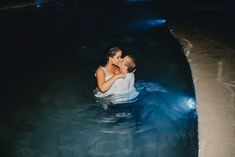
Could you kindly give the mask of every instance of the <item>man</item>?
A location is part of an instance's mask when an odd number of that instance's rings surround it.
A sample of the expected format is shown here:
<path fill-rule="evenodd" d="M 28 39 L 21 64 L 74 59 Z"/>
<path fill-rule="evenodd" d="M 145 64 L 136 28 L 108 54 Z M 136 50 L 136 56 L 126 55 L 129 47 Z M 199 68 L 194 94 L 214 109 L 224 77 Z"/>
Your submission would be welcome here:
<path fill-rule="evenodd" d="M 134 57 L 130 55 L 128 55 L 124 57 L 122 61 L 120 61 L 118 65 L 121 73 L 125 73 L 126 75 L 126 77 L 124 78 L 120 78 L 115 81 L 110 90 L 110 93 L 112 93 L 111 99 L 110 99 L 112 104 L 117 104 L 129 102 L 132 102 L 139 94 L 136 90 L 134 85 L 135 81 L 135 77 L 134 73 L 136 68 L 136 61 Z"/>
<path fill-rule="evenodd" d="M 118 65 L 120 69 L 120 72 L 126 74 L 126 77 L 124 78 L 120 78 L 115 81 L 112 86 L 110 90 L 112 91 L 109 91 L 113 94 L 122 94 L 127 93 L 134 89 L 135 77 L 134 73 L 136 66 L 136 62 L 134 57 L 130 55 L 126 55 L 119 63 Z"/>

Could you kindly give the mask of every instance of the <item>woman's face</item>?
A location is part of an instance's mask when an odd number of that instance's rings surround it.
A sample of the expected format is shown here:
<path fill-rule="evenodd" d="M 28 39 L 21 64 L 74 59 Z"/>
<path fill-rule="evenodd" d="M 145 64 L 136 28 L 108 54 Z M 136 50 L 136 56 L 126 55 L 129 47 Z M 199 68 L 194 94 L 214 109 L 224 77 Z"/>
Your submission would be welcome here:
<path fill-rule="evenodd" d="M 122 51 L 117 51 L 114 57 L 112 58 L 111 59 L 112 64 L 117 65 L 117 67 L 121 59 L 122 53 Z"/>

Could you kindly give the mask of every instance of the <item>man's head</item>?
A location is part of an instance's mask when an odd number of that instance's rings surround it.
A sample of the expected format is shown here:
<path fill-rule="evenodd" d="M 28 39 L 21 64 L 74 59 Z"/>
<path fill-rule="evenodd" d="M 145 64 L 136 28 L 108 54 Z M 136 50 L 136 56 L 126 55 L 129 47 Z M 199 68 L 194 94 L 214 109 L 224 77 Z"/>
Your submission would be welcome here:
<path fill-rule="evenodd" d="M 121 72 L 128 73 L 133 72 L 135 70 L 136 66 L 136 59 L 132 56 L 130 55 L 126 55 L 123 59 L 123 60 L 119 62 L 119 67 Z"/>

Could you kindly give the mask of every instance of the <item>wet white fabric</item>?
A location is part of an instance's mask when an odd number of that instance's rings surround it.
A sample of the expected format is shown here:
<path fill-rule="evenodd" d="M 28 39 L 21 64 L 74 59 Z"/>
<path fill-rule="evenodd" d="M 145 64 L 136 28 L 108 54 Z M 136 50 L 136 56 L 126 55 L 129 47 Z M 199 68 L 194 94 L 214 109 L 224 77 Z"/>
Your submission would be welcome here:
<path fill-rule="evenodd" d="M 136 99 L 139 94 L 139 93 L 134 86 L 131 90 L 125 93 L 119 94 L 113 94 L 110 99 L 111 103 L 114 104 L 129 103 L 134 102 L 138 99 Z"/>
<path fill-rule="evenodd" d="M 125 78 L 121 78 L 116 80 L 110 89 L 110 92 L 113 94 L 120 94 L 127 93 L 133 89 L 134 87 L 135 78 L 134 73 L 127 73 Z"/>
<path fill-rule="evenodd" d="M 111 95 L 113 95 L 111 99 L 112 99 L 111 102 L 116 103 L 126 101 L 133 99 L 138 96 L 139 93 L 136 90 L 134 86 L 135 80 L 135 76 L 133 72 L 131 73 L 127 73 L 125 78 L 121 78 L 116 80 L 113 84 L 109 90 L 103 93 L 99 91 L 95 94 L 95 97 L 102 98 Z M 104 68 L 105 74 L 105 75 L 109 75 L 105 69 Z M 107 77 L 109 80 L 109 77 L 107 76 L 105 76 L 105 81 Z"/>

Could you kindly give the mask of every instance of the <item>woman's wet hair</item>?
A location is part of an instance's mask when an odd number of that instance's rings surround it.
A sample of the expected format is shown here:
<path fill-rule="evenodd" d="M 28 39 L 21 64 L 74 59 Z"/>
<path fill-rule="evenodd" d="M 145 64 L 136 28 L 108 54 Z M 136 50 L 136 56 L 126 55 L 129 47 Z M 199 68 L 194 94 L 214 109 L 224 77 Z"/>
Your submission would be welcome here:
<path fill-rule="evenodd" d="M 121 51 L 121 49 L 115 46 L 115 47 L 110 48 L 106 53 L 106 60 L 110 59 L 108 58 L 110 57 L 114 57 L 118 51 Z"/>

